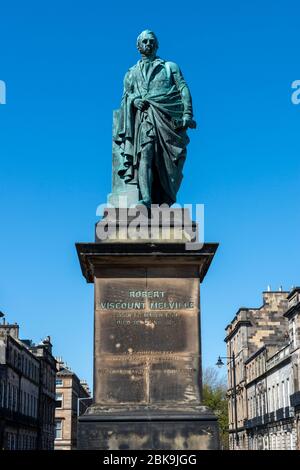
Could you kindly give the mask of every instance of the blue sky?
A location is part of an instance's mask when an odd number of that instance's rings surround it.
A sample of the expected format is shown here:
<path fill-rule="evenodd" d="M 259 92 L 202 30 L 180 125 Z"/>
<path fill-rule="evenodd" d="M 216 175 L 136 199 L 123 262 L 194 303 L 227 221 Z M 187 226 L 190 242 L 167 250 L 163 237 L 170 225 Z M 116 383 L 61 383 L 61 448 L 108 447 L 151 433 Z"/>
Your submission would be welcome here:
<path fill-rule="evenodd" d="M 159 56 L 179 63 L 191 90 L 198 129 L 190 132 L 191 141 L 179 196 L 179 203 L 205 203 L 205 240 L 221 244 L 201 289 L 203 366 L 214 365 L 217 355 L 224 354 L 224 329 L 240 306 L 259 307 L 262 293 L 269 283 L 276 290 L 281 284 L 285 290 L 300 284 L 299 261 L 300 106 L 291 103 L 291 82 L 300 78 L 299 61 L 299 1 L 199 1 L 163 3 L 155 0 L 150 3 L 116 1 L 107 4 L 97 1 L 12 1 L 1 3 L 1 41 L 0 78 L 7 84 L 7 105 L 0 105 L 0 130 L 1 180 L 0 309 L 6 312 L 8 320 L 20 323 L 22 337 L 37 341 L 51 334 L 55 355 L 63 356 L 80 377 L 92 380 L 93 286 L 86 284 L 81 274 L 74 243 L 93 241 L 96 206 L 104 201 L 110 191 L 112 110 L 119 106 L 122 90 L 123 74 L 139 59 L 135 44 L 138 33 L 148 27 L 157 33 L 160 43 Z"/>

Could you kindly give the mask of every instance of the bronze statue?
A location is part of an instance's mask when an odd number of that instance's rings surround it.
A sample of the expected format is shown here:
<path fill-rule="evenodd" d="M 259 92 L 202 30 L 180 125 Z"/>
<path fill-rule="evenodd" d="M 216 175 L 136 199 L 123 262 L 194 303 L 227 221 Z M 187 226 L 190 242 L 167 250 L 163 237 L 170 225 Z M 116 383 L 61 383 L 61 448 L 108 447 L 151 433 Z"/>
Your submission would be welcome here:
<path fill-rule="evenodd" d="M 115 120 L 114 141 L 115 148 L 119 149 L 119 158 L 114 177 L 115 186 L 113 190 L 118 192 L 117 178 L 123 179 L 123 188 L 127 185 L 134 185 L 138 189 L 139 199 L 136 203 L 147 206 L 166 203 L 171 206 L 176 200 L 176 196 L 183 178 L 182 171 L 186 156 L 186 148 L 189 142 L 186 130 L 197 126 L 193 118 L 192 100 L 189 89 L 177 64 L 163 60 L 156 55 L 158 47 L 158 41 L 153 31 L 147 30 L 138 35 L 137 46 L 142 58 L 126 74 L 124 80 L 124 90 L 121 107 Z"/>

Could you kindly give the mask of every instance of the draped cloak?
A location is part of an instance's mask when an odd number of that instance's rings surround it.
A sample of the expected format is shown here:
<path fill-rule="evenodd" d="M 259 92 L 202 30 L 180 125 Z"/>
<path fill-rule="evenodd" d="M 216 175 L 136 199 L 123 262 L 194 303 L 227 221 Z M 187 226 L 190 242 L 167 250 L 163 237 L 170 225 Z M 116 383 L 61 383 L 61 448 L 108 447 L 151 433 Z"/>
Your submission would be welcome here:
<path fill-rule="evenodd" d="M 180 71 L 176 78 L 172 72 L 169 63 L 157 57 L 152 64 L 152 68 L 148 77 L 143 73 L 141 60 L 127 72 L 124 81 L 124 91 L 117 126 L 114 133 L 114 141 L 119 146 L 121 157 L 121 165 L 118 171 L 119 176 L 128 184 L 138 184 L 139 162 L 143 146 L 152 141 L 154 145 L 152 203 L 160 204 L 165 203 L 172 205 L 176 200 L 176 196 L 183 177 L 182 170 L 186 156 L 186 147 L 189 141 L 186 131 L 182 127 L 182 121 L 185 108 L 181 94 L 181 90 L 186 84 Z M 137 98 L 146 99 L 150 106 L 142 112 L 134 107 L 133 102 Z"/>

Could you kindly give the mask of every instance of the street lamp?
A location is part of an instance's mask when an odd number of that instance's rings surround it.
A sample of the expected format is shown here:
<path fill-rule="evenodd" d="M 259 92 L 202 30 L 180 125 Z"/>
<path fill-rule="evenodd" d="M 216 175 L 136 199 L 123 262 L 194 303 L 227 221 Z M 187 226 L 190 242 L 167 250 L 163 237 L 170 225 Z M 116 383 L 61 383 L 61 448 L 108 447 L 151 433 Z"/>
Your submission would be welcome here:
<path fill-rule="evenodd" d="M 232 363 L 233 379 L 233 386 L 234 408 L 235 429 L 236 443 L 238 447 L 239 440 L 238 431 L 237 409 L 237 403 L 236 382 L 236 372 L 235 355 L 233 351 L 232 356 L 219 356 L 217 361 L 216 366 L 220 368 L 224 365 L 224 361 L 223 363 L 222 359 L 228 359 L 230 363 L 231 361 Z M 231 387 L 232 385 L 232 379 L 231 381 Z M 230 377 L 232 377 L 231 375 L 230 373 Z"/>

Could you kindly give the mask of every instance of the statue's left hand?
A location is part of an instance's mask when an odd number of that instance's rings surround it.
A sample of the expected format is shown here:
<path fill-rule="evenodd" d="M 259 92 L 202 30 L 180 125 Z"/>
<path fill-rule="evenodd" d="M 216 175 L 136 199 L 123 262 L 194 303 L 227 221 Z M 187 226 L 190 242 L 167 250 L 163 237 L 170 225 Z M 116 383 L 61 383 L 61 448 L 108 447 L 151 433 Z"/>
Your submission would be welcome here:
<path fill-rule="evenodd" d="M 183 127 L 184 129 L 191 128 L 193 129 L 197 127 L 196 121 L 195 121 L 191 118 L 186 116 L 184 117 L 183 118 Z"/>
<path fill-rule="evenodd" d="M 147 100 L 139 99 L 141 98 L 136 98 L 133 103 L 135 107 L 141 111 L 145 111 L 149 106 L 149 104 Z"/>

